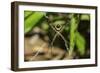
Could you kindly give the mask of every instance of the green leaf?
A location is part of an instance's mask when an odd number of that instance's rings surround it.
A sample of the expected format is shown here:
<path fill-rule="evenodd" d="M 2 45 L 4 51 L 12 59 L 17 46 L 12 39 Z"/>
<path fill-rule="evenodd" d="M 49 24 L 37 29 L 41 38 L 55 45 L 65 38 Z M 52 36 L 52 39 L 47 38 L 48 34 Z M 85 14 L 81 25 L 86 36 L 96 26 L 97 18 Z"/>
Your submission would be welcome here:
<path fill-rule="evenodd" d="M 73 18 L 72 17 L 71 22 L 70 26 L 71 24 L 70 29 L 70 49 L 74 48 L 74 44 L 75 32 L 75 27 L 76 23 L 75 22 L 75 18 Z"/>
<path fill-rule="evenodd" d="M 76 45 L 78 49 L 78 50 L 80 53 L 80 55 L 84 55 L 85 51 L 85 40 L 83 36 L 79 34 L 81 33 L 77 32 L 76 35 Z"/>
<path fill-rule="evenodd" d="M 31 11 L 24 11 L 24 18 L 26 18 L 34 12 Z"/>
<path fill-rule="evenodd" d="M 90 20 L 90 15 L 88 14 L 85 14 L 81 15 L 81 20 Z"/>
<path fill-rule="evenodd" d="M 72 54 L 74 48 L 75 42 L 75 33 L 77 29 L 78 25 L 78 21 L 79 21 L 77 18 L 78 14 L 75 18 L 75 16 L 76 15 L 72 14 L 71 15 L 70 28 L 70 49 L 69 53 Z"/>
<path fill-rule="evenodd" d="M 25 25 L 24 29 L 25 27 L 25 33 L 29 32 L 40 20 L 45 14 L 45 12 L 35 12 L 26 19 L 25 20 L 24 25 Z"/>
<path fill-rule="evenodd" d="M 75 43 L 76 32 L 78 25 L 79 19 L 79 15 L 71 14 L 70 29 L 70 47 L 69 54 L 70 56 L 73 52 Z"/>

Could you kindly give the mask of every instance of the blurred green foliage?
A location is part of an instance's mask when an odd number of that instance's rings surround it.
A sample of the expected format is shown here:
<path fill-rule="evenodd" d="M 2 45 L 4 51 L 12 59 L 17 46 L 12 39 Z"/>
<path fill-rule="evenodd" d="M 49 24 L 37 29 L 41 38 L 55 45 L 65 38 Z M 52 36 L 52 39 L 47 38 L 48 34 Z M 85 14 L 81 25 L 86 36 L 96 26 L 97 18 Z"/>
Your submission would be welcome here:
<path fill-rule="evenodd" d="M 80 16 L 82 17 L 79 19 L 84 20 L 88 20 L 89 22 L 90 18 L 89 14 L 85 14 Z"/>
<path fill-rule="evenodd" d="M 75 44 L 77 46 L 78 50 L 80 53 L 80 55 L 84 55 L 85 51 L 85 40 L 83 36 L 82 37 L 78 31 L 77 32 L 78 28 L 77 30 L 80 20 L 80 15 L 79 14 L 75 15 L 76 14 L 71 14 L 72 16 L 71 15 L 70 28 L 70 48 L 69 55 L 72 55 L 74 48 Z M 83 14 L 82 17 L 84 17 L 84 20 L 86 16 L 87 17 L 86 15 L 84 16 Z M 87 19 L 87 18 L 86 18 L 86 19 Z"/>
<path fill-rule="evenodd" d="M 70 46 L 69 55 L 72 55 L 74 48 L 76 36 L 76 33 L 78 25 L 77 21 L 78 21 L 74 15 L 75 14 L 71 14 L 70 29 Z"/>
<path fill-rule="evenodd" d="M 76 36 L 75 42 L 77 46 L 78 50 L 80 53 L 80 55 L 84 55 L 85 51 L 85 46 L 86 42 L 83 36 L 79 34 L 81 33 L 77 32 L 76 33 L 75 32 Z"/>
<path fill-rule="evenodd" d="M 32 14 L 34 12 L 30 11 L 25 11 L 24 14 L 24 18 L 26 18 Z"/>
<path fill-rule="evenodd" d="M 69 53 L 71 56 L 74 50 L 75 46 L 76 44 L 77 49 L 80 53 L 80 55 L 84 55 L 85 53 L 85 49 L 86 43 L 85 39 L 78 31 L 78 27 L 80 20 L 88 20 L 86 21 L 90 20 L 90 19 L 89 15 L 84 14 L 80 14 L 82 15 L 72 13 L 71 15 L 70 13 L 71 18 L 70 22 L 70 26 L 65 28 L 65 31 L 69 31 L 68 30 L 70 31 L 69 37 L 70 35 L 69 42 L 70 40 L 69 47 Z M 32 29 L 36 24 L 37 26 L 37 24 L 46 14 L 46 12 L 39 12 L 25 11 L 24 14 L 24 20 L 25 18 L 24 25 L 24 29 L 25 29 L 24 33 L 28 33 L 31 29 L 32 31 Z M 43 29 L 47 31 L 48 31 L 49 26 L 47 22 L 45 20 L 42 24 L 41 28 L 42 26 L 42 30 Z M 57 17 L 54 18 L 57 19 Z M 59 18 L 61 18 L 60 16 Z"/>
<path fill-rule="evenodd" d="M 25 20 L 24 24 L 25 26 L 25 33 L 29 32 L 39 21 L 45 14 L 45 12 L 34 12 L 26 19 Z M 30 14 L 29 12 L 25 12 L 24 16 L 26 17 L 26 16 Z"/>

